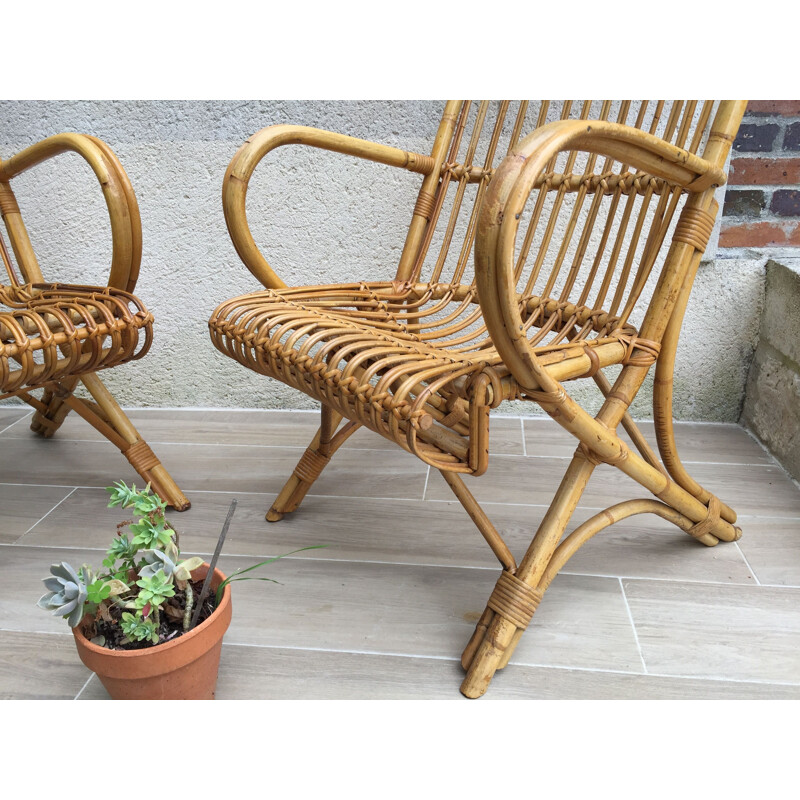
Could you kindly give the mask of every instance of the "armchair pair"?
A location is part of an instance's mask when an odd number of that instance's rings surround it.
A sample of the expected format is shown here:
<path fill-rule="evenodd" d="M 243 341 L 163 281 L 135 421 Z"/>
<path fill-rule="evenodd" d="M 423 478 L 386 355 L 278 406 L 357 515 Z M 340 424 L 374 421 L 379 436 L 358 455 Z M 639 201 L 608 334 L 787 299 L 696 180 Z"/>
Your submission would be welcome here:
<path fill-rule="evenodd" d="M 680 462 L 672 431 L 672 377 L 676 346 L 693 281 L 718 213 L 713 193 L 725 180 L 723 167 L 747 104 L 739 101 L 531 103 L 448 101 L 429 154 L 416 153 L 311 128 L 282 125 L 264 129 L 248 139 L 230 163 L 222 185 L 226 224 L 240 258 L 266 289 L 221 303 L 208 322 L 216 349 L 250 369 L 279 380 L 321 401 L 321 426 L 266 516 L 272 523 L 295 511 L 338 449 L 357 428 L 365 426 L 439 470 L 501 563 L 500 576 L 461 659 L 466 675 L 460 691 L 470 698 L 484 694 L 496 670 L 506 666 L 551 581 L 580 547 L 606 527 L 631 515 L 656 513 L 707 546 L 739 538 L 735 511 L 693 480 Z M 259 251 L 248 226 L 245 204 L 249 179 L 265 154 L 285 145 L 304 145 L 345 153 L 420 174 L 420 187 L 397 270 L 384 281 L 287 288 Z M 576 449 L 550 507 L 525 554 L 518 561 L 461 478 L 487 470 L 491 411 L 507 399 L 534 402 L 575 437 Z M 100 392 L 94 371 L 142 354 L 149 342 L 149 316 L 130 294 L 138 265 L 135 236 L 116 231 L 127 243 L 126 267 L 113 267 L 109 288 L 87 293 L 84 338 L 62 335 L 69 368 L 30 368 L 11 389 L 30 403 L 28 390 L 19 388 L 29 375 L 46 389 L 36 415 L 49 433 L 70 408 L 91 415 L 69 392 L 79 374 L 111 423 L 110 400 Z M 647 491 L 645 497 L 614 504 L 568 533 L 569 521 L 596 466 L 610 464 Z M 653 401 L 659 459 L 627 412 L 651 367 L 655 366 Z M 34 287 L 12 286 L 10 298 L 32 293 L 25 310 L 30 314 L 65 288 L 37 286 L 37 272 L 24 273 Z M 572 381 L 595 383 L 605 400 L 598 414 L 589 414 L 567 390 Z M 23 153 L 0 166 L 0 181 L 6 181 L 33 160 Z M 130 211 L 132 194 L 117 164 L 113 173 Z M 112 163 L 107 150 L 95 143 L 103 165 Z M 78 316 L 63 311 L 64 331 Z M 618 434 L 619 425 L 629 434 L 634 450 Z M 100 335 L 107 337 L 101 350 L 91 343 Z M 131 344 L 138 335 L 145 337 L 139 352 Z M 164 477 L 163 497 L 175 499 Z"/>

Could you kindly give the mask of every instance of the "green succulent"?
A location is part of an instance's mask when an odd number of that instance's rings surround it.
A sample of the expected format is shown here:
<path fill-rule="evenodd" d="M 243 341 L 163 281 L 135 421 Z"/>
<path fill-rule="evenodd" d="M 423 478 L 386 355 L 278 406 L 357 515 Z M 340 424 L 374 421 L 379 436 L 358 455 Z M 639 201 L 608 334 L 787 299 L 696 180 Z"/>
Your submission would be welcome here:
<path fill-rule="evenodd" d="M 140 587 L 140 591 L 135 601 L 135 607 L 142 609 L 149 604 L 157 608 L 161 606 L 166 599 L 174 596 L 175 591 L 171 583 L 172 578 L 167 576 L 163 569 L 159 569 L 155 574 L 149 577 L 142 578 L 135 583 Z"/>
<path fill-rule="evenodd" d="M 123 508 L 129 507 L 133 504 L 135 497 L 138 493 L 135 486 L 128 487 L 122 480 L 114 483 L 111 487 L 106 487 L 106 491 L 111 495 L 108 503 L 108 507 L 112 507 L 119 506 Z"/>
<path fill-rule="evenodd" d="M 135 534 L 132 543 L 137 549 L 149 549 L 159 547 L 166 548 L 170 543 L 175 532 L 161 519 L 154 524 L 150 519 L 144 518 L 137 523 L 131 525 L 130 530 Z"/>
<path fill-rule="evenodd" d="M 118 481 L 111 487 L 107 487 L 106 491 L 110 493 L 109 507 L 119 506 L 123 508 L 133 507 L 136 514 L 144 516 L 154 512 L 162 515 L 167 505 L 166 501 L 161 501 L 159 497 L 151 492 L 149 482 L 143 490 L 138 491 L 134 485 L 128 487 L 123 481 Z"/>
<path fill-rule="evenodd" d="M 123 612 L 120 624 L 122 630 L 126 638 L 130 641 L 139 641 L 150 640 L 153 644 L 157 644 L 159 639 L 157 631 L 157 625 L 153 620 L 144 618 L 139 611 L 136 615 L 129 612 Z"/>
<path fill-rule="evenodd" d="M 107 558 L 101 563 L 105 566 L 112 570 L 118 560 L 131 560 L 136 553 L 136 549 L 125 534 L 121 534 L 113 539 L 110 547 L 107 552 Z"/>
<path fill-rule="evenodd" d="M 66 619 L 71 628 L 75 628 L 82 619 L 84 612 L 84 606 L 88 597 L 88 588 L 86 582 L 86 572 L 80 574 L 65 562 L 50 566 L 51 577 L 43 579 L 45 586 L 49 591 L 39 599 L 37 605 L 46 610 L 52 610 L 54 616 L 60 616 Z"/>

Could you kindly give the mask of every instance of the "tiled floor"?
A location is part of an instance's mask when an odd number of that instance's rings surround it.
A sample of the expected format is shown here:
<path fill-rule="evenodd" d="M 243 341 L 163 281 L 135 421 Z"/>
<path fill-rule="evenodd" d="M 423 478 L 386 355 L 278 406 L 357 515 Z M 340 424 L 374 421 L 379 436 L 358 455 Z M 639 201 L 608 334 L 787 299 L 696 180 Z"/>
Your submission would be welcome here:
<path fill-rule="evenodd" d="M 281 583 L 249 582 L 234 586 L 234 617 L 223 648 L 217 698 L 460 698 L 460 654 L 499 574 L 495 559 L 439 475 L 430 473 L 424 464 L 368 431 L 357 432 L 319 480 L 299 512 L 269 526 L 262 516 L 316 429 L 317 415 L 299 412 L 140 410 L 130 415 L 192 501 L 192 510 L 172 516 L 186 552 L 211 553 L 232 496 L 240 501 L 220 565 L 225 571 L 311 544 L 329 545 L 275 563 L 268 574 Z M 800 490 L 748 433 L 733 425 L 678 424 L 676 430 L 691 474 L 736 507 L 745 536 L 737 543 L 705 548 L 658 518 L 634 517 L 600 534 L 582 549 L 552 585 L 507 669 L 497 674 L 486 698 L 800 698 Z M 49 564 L 58 561 L 99 564 L 121 514 L 107 507 L 103 487 L 115 479 L 138 480 L 124 458 L 79 418 L 71 416 L 52 441 L 33 436 L 24 407 L 0 407 L 0 698 L 106 698 L 100 682 L 81 665 L 65 623 L 35 608 Z M 467 482 L 516 553 L 525 550 L 574 448 L 569 436 L 548 419 L 496 418 L 492 427 L 492 459 L 486 476 Z M 643 492 L 614 469 L 604 466 L 595 472 L 576 517 L 578 523 L 603 507 Z"/>

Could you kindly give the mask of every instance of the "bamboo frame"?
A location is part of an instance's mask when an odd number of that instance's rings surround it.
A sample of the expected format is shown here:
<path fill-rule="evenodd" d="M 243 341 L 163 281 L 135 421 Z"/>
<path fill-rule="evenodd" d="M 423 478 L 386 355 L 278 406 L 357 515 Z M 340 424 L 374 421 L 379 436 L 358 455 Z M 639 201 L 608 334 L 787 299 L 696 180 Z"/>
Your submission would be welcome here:
<path fill-rule="evenodd" d="M 592 102 L 539 105 L 533 132 L 521 138 L 531 107 L 521 102 L 512 123 L 509 102 L 500 103 L 492 122 L 490 103 L 448 102 L 429 157 L 312 129 L 277 126 L 260 131 L 235 154 L 222 185 L 227 226 L 240 257 L 267 289 L 222 303 L 209 320 L 212 341 L 219 350 L 249 368 L 287 383 L 322 402 L 322 426 L 266 517 L 273 522 L 295 509 L 336 450 L 360 424 L 370 428 L 439 470 L 503 566 L 499 581 L 461 659 L 467 673 L 460 691 L 470 698 L 484 694 L 496 670 L 505 667 L 552 579 L 575 552 L 601 530 L 629 516 L 648 512 L 662 517 L 707 546 L 739 538 L 735 512 L 691 478 L 679 460 L 672 430 L 672 373 L 680 328 L 694 277 L 717 213 L 713 190 L 724 182 L 723 166 L 745 109 L 743 101 L 703 102 L 618 103 L 604 102 L 598 110 Z M 259 161 L 275 147 L 298 143 L 341 152 L 422 173 L 424 177 L 394 281 L 287 288 L 256 248 L 244 213 L 247 183 Z M 518 563 L 458 474 L 480 475 L 487 468 L 490 410 L 507 398 L 534 401 L 576 438 L 577 448 L 548 511 L 523 558 Z M 561 540 L 596 465 L 611 464 L 658 499 L 630 499 L 601 512 Z M 627 412 L 653 363 L 657 366 L 653 405 L 660 461 Z M 568 381 L 592 378 L 605 398 L 598 415 L 589 415 L 566 391 Z M 430 252 L 439 220 L 444 219 L 438 255 Z M 602 370 L 615 363 L 622 368 L 612 386 Z M 639 452 L 632 451 L 616 433 L 622 423 Z M 469 279 L 469 253 L 474 249 L 474 279 Z M 460 248 L 454 245 L 457 230 L 465 236 Z M 334 435 L 341 417 L 350 421 Z"/>
<path fill-rule="evenodd" d="M 47 439 L 56 432 L 70 411 L 75 411 L 120 449 L 134 468 L 162 499 L 178 510 L 188 509 L 190 503 L 98 377 L 96 372 L 144 357 L 151 345 L 153 316 L 133 293 L 138 277 L 142 252 L 141 222 L 136 198 L 127 175 L 111 149 L 98 138 L 67 132 L 41 141 L 0 163 L 0 207 L 16 265 L 0 235 L 0 249 L 9 284 L 0 284 L 0 398 L 17 396 L 35 409 L 30 429 Z M 78 154 L 89 164 L 100 184 L 108 208 L 112 239 L 112 256 L 107 287 L 45 283 L 10 183 L 17 175 L 69 150 Z M 81 399 L 73 393 L 80 381 L 94 400 Z M 41 389 L 40 398 L 32 393 Z"/>

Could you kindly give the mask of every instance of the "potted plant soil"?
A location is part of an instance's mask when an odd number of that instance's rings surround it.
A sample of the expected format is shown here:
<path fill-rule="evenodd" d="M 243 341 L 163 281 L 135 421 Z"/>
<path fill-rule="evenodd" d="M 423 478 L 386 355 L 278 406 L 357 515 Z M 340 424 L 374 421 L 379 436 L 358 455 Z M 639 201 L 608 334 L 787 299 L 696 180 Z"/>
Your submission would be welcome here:
<path fill-rule="evenodd" d="M 165 504 L 147 487 L 141 492 L 120 482 L 107 489 L 111 495 L 108 507 L 132 508 L 136 519 L 121 522 L 100 571 L 95 572 L 86 564 L 76 570 L 65 562 L 50 566 L 51 575 L 43 580 L 48 591 L 38 602 L 38 606 L 66 619 L 72 629 L 81 661 L 94 671 L 113 699 L 214 699 L 222 641 L 232 617 L 230 581 L 251 579 L 243 574 L 284 556 L 278 556 L 238 571 L 229 578 L 214 567 L 235 506 L 233 501 L 211 565 L 197 557 L 181 560 L 177 533 L 165 518 Z"/>

